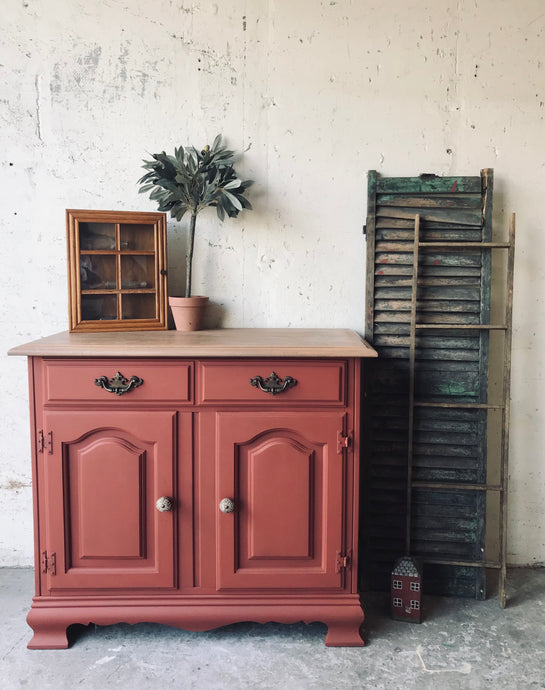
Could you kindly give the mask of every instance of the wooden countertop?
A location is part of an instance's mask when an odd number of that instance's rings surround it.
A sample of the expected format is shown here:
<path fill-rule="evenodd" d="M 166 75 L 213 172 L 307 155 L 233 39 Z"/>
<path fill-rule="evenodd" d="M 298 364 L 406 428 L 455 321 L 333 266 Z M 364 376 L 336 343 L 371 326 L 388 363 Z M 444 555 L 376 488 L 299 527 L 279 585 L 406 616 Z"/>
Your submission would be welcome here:
<path fill-rule="evenodd" d="M 7 354 L 48 357 L 257 357 L 377 357 L 376 351 L 354 331 L 347 329 L 251 328 L 247 329 L 221 329 L 189 332 L 171 331 L 146 331 L 91 333 L 75 333 L 63 332 L 36 340 L 11 349 Z"/>

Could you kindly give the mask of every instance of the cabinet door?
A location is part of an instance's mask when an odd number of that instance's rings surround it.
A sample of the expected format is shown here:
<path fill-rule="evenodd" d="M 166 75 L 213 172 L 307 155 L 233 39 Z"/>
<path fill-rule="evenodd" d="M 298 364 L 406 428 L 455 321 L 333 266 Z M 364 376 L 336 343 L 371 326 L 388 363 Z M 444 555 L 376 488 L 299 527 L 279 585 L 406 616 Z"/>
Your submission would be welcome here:
<path fill-rule="evenodd" d="M 156 499 L 165 496 L 173 499 L 174 491 L 176 415 L 171 412 L 147 412 L 97 411 L 75 412 L 47 411 L 44 416 L 45 430 L 50 440 L 50 449 L 46 448 L 42 459 L 46 493 L 43 509 L 46 515 L 46 545 L 49 562 L 46 587 L 50 591 L 72 588 L 141 588 L 174 586 L 174 528 L 175 500 L 170 511 L 161 512 L 156 509 Z M 51 555 L 55 553 L 55 566 L 51 565 Z"/>
<path fill-rule="evenodd" d="M 341 586 L 341 575 L 337 563 L 337 555 L 342 549 L 343 527 L 343 492 L 346 457 L 337 451 L 337 434 L 343 430 L 343 415 L 334 413 L 296 414 L 256 412 L 252 414 L 220 412 L 217 416 L 218 449 L 217 462 L 218 492 L 216 497 L 218 515 L 217 520 L 219 547 L 217 554 L 217 573 L 218 589 L 247 588 L 337 588 Z M 223 513 L 218 506 L 223 497 L 232 499 L 236 508 L 230 513 Z"/>

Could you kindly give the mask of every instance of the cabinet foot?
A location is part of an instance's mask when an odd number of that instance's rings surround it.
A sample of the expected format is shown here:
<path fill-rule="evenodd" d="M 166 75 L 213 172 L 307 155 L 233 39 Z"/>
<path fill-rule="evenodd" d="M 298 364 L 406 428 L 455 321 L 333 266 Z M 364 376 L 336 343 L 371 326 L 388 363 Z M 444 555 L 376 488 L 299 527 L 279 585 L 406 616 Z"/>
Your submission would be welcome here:
<path fill-rule="evenodd" d="M 28 649 L 66 649 L 69 643 L 66 632 L 69 623 L 65 621 L 60 621 L 52 620 L 51 616 L 46 613 L 45 617 L 41 611 L 32 608 L 27 617 L 27 623 L 32 628 L 34 635 L 27 645 Z"/>
<path fill-rule="evenodd" d="M 329 647 L 360 647 L 365 645 L 360 632 L 364 617 L 362 610 L 356 612 L 349 618 L 339 621 L 327 621 L 328 631 L 325 638 L 325 645 Z"/>

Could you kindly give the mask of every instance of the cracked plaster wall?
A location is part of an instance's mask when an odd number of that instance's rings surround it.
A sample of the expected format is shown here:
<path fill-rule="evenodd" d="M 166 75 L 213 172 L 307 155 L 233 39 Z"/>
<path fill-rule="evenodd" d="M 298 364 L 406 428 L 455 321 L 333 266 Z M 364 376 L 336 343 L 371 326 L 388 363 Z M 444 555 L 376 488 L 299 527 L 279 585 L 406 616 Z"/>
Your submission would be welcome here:
<path fill-rule="evenodd" d="M 518 212 L 510 478 L 509 559 L 516 564 L 545 562 L 545 401 L 542 393 L 545 295 L 543 193 L 545 186 L 545 14 L 542 0 L 484 0 L 381 2 L 374 0 L 225 0 L 216 3 L 203 0 L 95 0 L 3 0 L 0 57 L 2 297 L 0 305 L 1 448 L 0 461 L 0 565 L 29 565 L 33 558 L 26 366 L 23 359 L 3 356 L 11 346 L 68 328 L 64 208 L 154 210 L 152 203 L 136 193 L 141 161 L 148 153 L 188 143 L 203 144 L 220 131 L 238 151 L 250 147 L 240 161 L 241 174 L 257 180 L 250 196 L 255 210 L 221 226 L 212 211 L 199 216 L 195 263 L 195 292 L 207 293 L 215 305 L 214 318 L 225 326 L 351 327 L 363 333 L 365 246 L 361 231 L 366 211 L 366 170 L 375 169 L 386 175 L 477 174 L 482 167 L 495 168 L 495 221 L 505 228 L 509 212 Z M 170 290 L 182 287 L 183 227 L 169 221 Z"/>

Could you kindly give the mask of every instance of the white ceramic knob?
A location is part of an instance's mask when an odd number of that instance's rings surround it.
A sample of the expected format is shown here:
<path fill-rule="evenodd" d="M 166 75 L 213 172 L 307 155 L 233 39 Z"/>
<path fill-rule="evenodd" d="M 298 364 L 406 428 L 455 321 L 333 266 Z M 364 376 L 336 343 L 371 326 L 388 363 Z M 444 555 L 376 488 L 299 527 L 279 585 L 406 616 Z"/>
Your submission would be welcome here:
<path fill-rule="evenodd" d="M 235 509 L 235 504 L 233 500 L 229 498 L 223 498 L 220 502 L 219 507 L 221 512 L 226 513 L 232 513 Z"/>
<path fill-rule="evenodd" d="M 159 512 L 167 512 L 172 511 L 174 505 L 173 501 L 170 497 L 164 496 L 157 499 L 156 503 L 156 507 Z"/>

